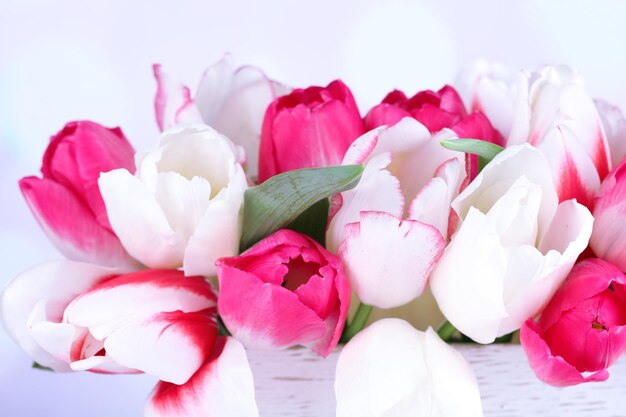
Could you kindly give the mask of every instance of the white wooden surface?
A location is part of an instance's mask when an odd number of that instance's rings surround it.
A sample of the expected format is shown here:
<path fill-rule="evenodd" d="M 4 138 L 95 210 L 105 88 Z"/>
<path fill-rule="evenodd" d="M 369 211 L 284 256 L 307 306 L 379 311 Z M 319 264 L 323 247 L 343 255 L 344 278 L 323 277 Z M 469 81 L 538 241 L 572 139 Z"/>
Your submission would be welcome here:
<path fill-rule="evenodd" d="M 552 387 L 538 381 L 530 369 L 520 345 L 493 345 L 489 346 L 455 345 L 474 367 L 480 387 L 485 417 L 530 417 L 535 416 L 558 417 L 626 417 L 626 356 L 610 368 L 611 377 L 604 383 L 589 383 L 562 389 Z M 338 352 L 334 352 L 324 361 L 305 349 L 299 348 L 285 351 L 249 351 L 248 356 L 255 380 L 257 402 L 262 417 L 327 417 L 335 415 L 335 403 L 333 387 L 334 373 Z"/>

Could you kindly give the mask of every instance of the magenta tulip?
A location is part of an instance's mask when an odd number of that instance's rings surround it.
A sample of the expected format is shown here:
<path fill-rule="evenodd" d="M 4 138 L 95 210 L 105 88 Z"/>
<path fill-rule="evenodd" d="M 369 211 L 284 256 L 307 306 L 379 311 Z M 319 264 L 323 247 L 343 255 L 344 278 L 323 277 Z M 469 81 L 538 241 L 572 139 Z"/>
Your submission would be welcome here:
<path fill-rule="evenodd" d="M 595 220 L 590 245 L 595 255 L 612 263 L 625 273 L 626 270 L 626 159 L 610 173 L 604 180 L 596 197 L 593 213 Z"/>
<path fill-rule="evenodd" d="M 453 87 L 447 85 L 436 92 L 429 90 L 422 91 L 409 98 L 401 91 L 395 90 L 388 94 L 381 103 L 370 110 L 365 118 L 366 129 L 370 130 L 383 125 L 394 125 L 405 117 L 411 117 L 419 121 L 433 134 L 438 132 L 445 128 L 451 129 L 461 138 L 470 138 L 483 140 L 503 146 L 504 138 L 492 125 L 485 115 L 479 110 L 468 115 L 461 97 Z M 470 156 L 468 160 L 470 172 L 470 178 L 474 178 L 477 173 L 477 156 Z"/>
<path fill-rule="evenodd" d="M 220 291 L 218 302 L 218 311 L 228 329 L 234 337 L 248 347 L 267 348 L 284 348 L 296 345 L 306 345 L 322 356 L 327 356 L 337 344 L 343 329 L 350 302 L 350 288 L 340 259 L 322 247 L 311 238 L 290 230 L 280 230 L 261 241 L 240 256 L 220 259 L 217 266 Z"/>
<path fill-rule="evenodd" d="M 90 262 L 106 266 L 130 266 L 136 264 L 126 252 L 115 234 L 112 230 L 98 185 L 99 174 L 118 168 L 125 168 L 134 173 L 134 151 L 120 129 L 109 129 L 89 121 L 69 122 L 57 135 L 53 136 L 43 158 L 42 172 L 43 178 L 31 176 L 23 178 L 19 184 L 24 198 L 46 234 L 59 251 L 72 260 Z"/>
<path fill-rule="evenodd" d="M 338 79 L 325 87 L 311 87 L 304 89 L 297 89 L 290 93 L 275 100 L 267 109 L 263 124 L 260 147 L 259 172 L 259 183 L 279 173 L 296 169 L 340 165 L 343 157 L 350 144 L 365 131 L 363 123 L 355 101 L 348 87 Z"/>
<path fill-rule="evenodd" d="M 554 386 L 568 386 L 586 382 L 606 380 L 609 375 L 606 369 L 626 350 L 626 276 L 613 265 L 603 260 L 592 258 L 579 263 L 574 267 L 564 285 L 557 292 L 537 321 L 529 318 L 521 330 L 521 341 L 530 363 L 531 367 L 539 379 Z"/>

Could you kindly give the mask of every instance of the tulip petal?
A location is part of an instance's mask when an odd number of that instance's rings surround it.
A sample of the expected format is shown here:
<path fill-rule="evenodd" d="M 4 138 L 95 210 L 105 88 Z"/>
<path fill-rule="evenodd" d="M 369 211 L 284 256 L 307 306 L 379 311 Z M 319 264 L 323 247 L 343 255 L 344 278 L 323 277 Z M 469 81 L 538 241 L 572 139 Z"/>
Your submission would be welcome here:
<path fill-rule="evenodd" d="M 425 333 L 416 330 L 405 321 L 398 319 L 384 319 L 374 323 L 359 333 L 344 348 L 338 358 L 335 378 L 336 412 L 337 417 L 360 416 L 366 417 L 389 416 L 425 416 L 456 417 L 461 415 L 469 417 L 482 417 L 482 409 L 476 379 L 468 363 L 460 354 L 439 339 L 432 329 Z"/>
<path fill-rule="evenodd" d="M 226 326 L 233 336 L 247 347 L 252 348 L 284 348 L 299 344 L 304 344 L 318 340 L 326 335 L 327 331 L 326 325 L 313 311 L 300 302 L 296 294 L 286 288 L 262 282 L 252 274 L 227 265 L 218 261 L 218 273 L 220 292 L 218 300 L 218 311 Z M 284 320 L 284 317 L 298 317 L 298 322 Z"/>
<path fill-rule="evenodd" d="M 446 416 L 482 417 L 483 413 L 480 394 L 477 381 L 471 366 L 461 354 L 442 340 L 433 329 L 429 327 L 426 332 L 425 343 L 425 354 L 431 375 L 433 402 L 433 415 Z"/>
<path fill-rule="evenodd" d="M 0 301 L 2 321 L 7 332 L 32 358 L 40 364 L 51 368 L 57 371 L 70 371 L 69 365 L 66 360 L 61 360 L 55 355 L 42 348 L 32 333 L 33 327 L 43 320 L 59 323 L 62 321 L 64 309 L 73 299 L 109 276 L 120 272 L 116 270 L 95 265 L 64 260 L 44 263 L 31 268 L 21 273 L 12 280 L 3 291 Z M 62 348 L 51 348 L 59 343 L 65 344 L 64 340 L 59 333 L 58 338 L 47 346 L 51 351 L 60 352 Z M 33 311 L 39 311 L 38 317 L 33 315 Z"/>
<path fill-rule="evenodd" d="M 111 225 L 128 253 L 150 268 L 176 268 L 181 266 L 186 242 L 181 240 L 170 225 L 154 194 L 136 177 L 125 170 L 121 169 L 102 174 L 99 181 L 100 189 L 107 208 Z"/>
<path fill-rule="evenodd" d="M 505 192 L 521 177 L 525 177 L 528 181 L 541 187 L 541 202 L 539 210 L 538 225 L 539 240 L 546 233 L 557 207 L 557 197 L 552 179 L 552 173 L 545 157 L 541 152 L 529 145 L 520 145 L 508 148 L 498 154 L 460 194 L 452 203 L 453 208 L 463 219 L 471 207 L 476 207 L 486 212 L 495 202 Z"/>
<path fill-rule="evenodd" d="M 236 340 L 232 338 L 221 337 L 216 344 L 212 355 L 203 367 L 198 370 L 192 378 L 183 385 L 176 385 L 166 382 L 159 382 L 148 399 L 144 411 L 144 417 L 204 417 L 208 416 L 217 417 L 235 416 L 240 417 L 258 417 L 259 413 L 255 402 L 253 378 L 243 346 Z"/>
<path fill-rule="evenodd" d="M 214 318 L 215 308 L 203 311 L 187 313 L 179 311 L 157 313 L 150 317 L 120 328 L 114 331 L 105 339 L 104 347 L 108 355 L 118 363 L 127 367 L 137 369 L 157 377 L 162 381 L 183 384 L 203 365 L 210 353 L 217 334 L 217 325 Z"/>
<path fill-rule="evenodd" d="M 586 382 L 596 382 L 605 381 L 609 376 L 608 371 L 602 370 L 586 376 L 583 375 L 561 357 L 552 355 L 548 346 L 544 340 L 539 335 L 538 330 L 538 326 L 532 319 L 528 319 L 522 327 L 520 334 L 521 342 L 529 361 L 531 367 L 539 379 L 548 384 L 559 387 L 575 385 Z"/>
<path fill-rule="evenodd" d="M 238 254 L 242 223 L 242 216 L 241 209 L 243 202 L 243 194 L 247 187 L 247 180 L 241 167 L 237 165 L 227 188 L 223 189 L 221 194 L 214 198 L 198 222 L 192 235 L 188 241 L 183 260 L 183 268 L 186 275 L 194 275 L 215 276 L 216 272 L 215 262 L 221 257 L 234 256 Z"/>
<path fill-rule="evenodd" d="M 415 198 L 411 203 L 409 210 L 408 218 L 414 220 L 436 227 L 444 237 L 452 236 L 449 232 L 449 221 L 452 214 L 450 207 L 452 202 L 458 195 L 466 177 L 465 171 L 461 163 L 458 159 L 452 159 L 445 162 L 436 172 L 435 177 L 430 180 L 418 193 Z"/>
<path fill-rule="evenodd" d="M 603 100 L 596 100 L 595 103 L 597 109 L 602 123 L 609 147 L 612 158 L 613 167 L 619 165 L 621 161 L 626 158 L 626 121 L 619 107 L 611 105 Z"/>
<path fill-rule="evenodd" d="M 202 123 L 202 118 L 191 96 L 189 88 L 176 80 L 164 72 L 160 64 L 153 64 L 153 70 L 154 76 L 157 82 L 157 93 L 155 99 L 155 112 L 159 129 L 163 131 L 175 125 L 185 123 Z"/>
<path fill-rule="evenodd" d="M 65 311 L 65 321 L 81 327 L 87 327 L 96 338 L 102 340 L 123 325 L 129 324 L 138 319 L 142 320 L 159 313 L 180 311 L 184 313 L 197 312 L 216 306 L 216 296 L 211 285 L 201 277 L 184 277 L 182 271 L 172 270 L 145 270 L 139 272 L 123 275 L 112 279 L 75 298 Z"/>
<path fill-rule="evenodd" d="M 347 237 L 339 252 L 345 265 L 352 288 L 362 302 L 381 308 L 392 308 L 405 304 L 421 295 L 424 290 L 430 272 L 446 244 L 440 232 L 435 227 L 413 220 L 401 221 L 395 217 L 383 212 L 361 212 L 359 222 L 346 225 Z"/>
<path fill-rule="evenodd" d="M 391 162 L 390 154 L 383 154 L 375 157 L 366 163 L 361 179 L 354 189 L 341 193 L 342 205 L 330 222 L 326 240 L 328 250 L 335 253 L 346 237 L 345 226 L 349 223 L 358 222 L 360 211 L 379 211 L 388 213 L 396 217 L 402 217 L 404 210 L 404 199 L 398 179 L 389 173 L 386 169 Z"/>
<path fill-rule="evenodd" d="M 457 329 L 479 343 L 491 343 L 496 339 L 500 322 L 507 315 L 503 299 L 504 284 L 503 279 L 506 269 L 506 254 L 493 224 L 488 217 L 472 206 L 460 228 L 444 251 L 437 265 L 431 273 L 430 283 L 433 294 L 443 314 Z"/>
<path fill-rule="evenodd" d="M 278 95 L 274 83 L 258 68 L 247 66 L 235 70 L 230 56 L 226 55 L 221 61 L 207 69 L 203 76 L 198 89 L 195 100 L 204 121 L 231 139 L 235 143 L 244 147 L 246 158 L 246 169 L 250 176 L 255 177 L 258 171 L 259 147 L 264 114 L 267 107 Z"/>
<path fill-rule="evenodd" d="M 138 264 L 128 255 L 115 235 L 98 223 L 95 216 L 73 192 L 61 185 L 53 181 L 34 177 L 25 177 L 19 183 L 21 191 L 33 214 L 50 240 L 61 253 L 71 260 L 89 262 L 114 267 L 118 266 L 133 269 Z"/>

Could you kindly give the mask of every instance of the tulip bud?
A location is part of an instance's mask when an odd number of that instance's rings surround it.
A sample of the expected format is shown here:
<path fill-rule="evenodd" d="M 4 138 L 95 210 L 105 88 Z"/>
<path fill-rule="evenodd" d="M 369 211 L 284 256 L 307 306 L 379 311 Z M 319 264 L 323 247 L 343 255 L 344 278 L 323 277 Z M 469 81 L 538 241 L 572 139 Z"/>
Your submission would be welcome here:
<path fill-rule="evenodd" d="M 557 292 L 545 309 L 537 322 L 532 319 L 527 320 L 521 331 L 521 340 L 531 366 L 537 377 L 547 383 L 557 386 L 565 386 L 594 381 L 601 381 L 608 378 L 607 368 L 626 350 L 626 276 L 614 266 L 600 259 L 592 258 L 577 264 L 571 272 L 563 286 Z M 584 372 L 594 373 L 583 377 Z"/>
<path fill-rule="evenodd" d="M 340 165 L 343 157 L 350 144 L 365 131 L 363 123 L 355 101 L 348 87 L 338 79 L 325 87 L 311 87 L 304 89 L 297 89 L 285 96 L 278 98 L 267 109 L 263 124 L 260 149 L 259 170 L 259 182 L 263 182 L 270 177 L 283 172 L 296 169 Z"/>
<path fill-rule="evenodd" d="M 53 136 L 43 158 L 42 172 L 43 178 L 33 177 L 24 177 L 19 184 L 24 198 L 43 229 L 57 249 L 70 259 L 78 261 L 86 261 L 108 266 L 133 266 L 137 263 L 126 253 L 112 229 L 98 185 L 98 179 L 101 173 L 121 167 L 134 173 L 134 151 L 119 128 L 109 129 L 89 121 L 69 122 L 57 135 Z"/>

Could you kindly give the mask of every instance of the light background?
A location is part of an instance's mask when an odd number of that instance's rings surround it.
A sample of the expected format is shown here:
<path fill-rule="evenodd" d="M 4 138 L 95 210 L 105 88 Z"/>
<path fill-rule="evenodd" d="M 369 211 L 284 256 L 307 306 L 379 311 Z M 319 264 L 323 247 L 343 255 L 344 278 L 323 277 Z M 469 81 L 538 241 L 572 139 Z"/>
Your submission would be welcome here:
<path fill-rule="evenodd" d="M 119 124 L 138 150 L 150 147 L 159 136 L 153 114 L 154 81 L 151 74 L 151 63 L 162 62 L 167 71 L 195 87 L 204 68 L 230 50 L 239 64 L 252 64 L 262 67 L 272 78 L 294 86 L 323 84 L 340 77 L 352 88 L 363 113 L 396 86 L 411 94 L 421 88 L 435 89 L 453 81 L 458 69 L 478 58 L 496 59 L 513 67 L 530 67 L 547 63 L 567 63 L 582 71 L 592 94 L 623 106 L 626 102 L 626 54 L 624 50 L 626 7 L 625 1 L 538 0 L 410 1 L 406 0 L 222 1 L 144 1 L 112 0 L 98 2 L 68 1 L 3 0 L 0 4 L 0 232 L 0 286 L 22 270 L 38 262 L 59 257 L 39 229 L 20 196 L 16 182 L 21 177 L 37 173 L 48 138 L 70 120 L 90 119 L 112 127 Z M 146 376 L 101 376 L 90 374 L 55 375 L 30 369 L 30 359 L 0 330 L 0 417 L 138 416 L 154 381 Z"/>

